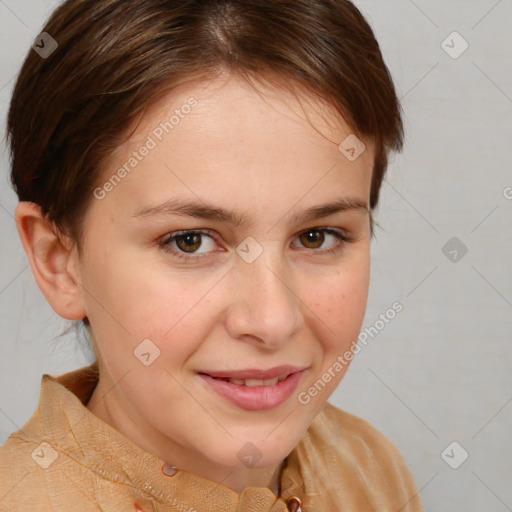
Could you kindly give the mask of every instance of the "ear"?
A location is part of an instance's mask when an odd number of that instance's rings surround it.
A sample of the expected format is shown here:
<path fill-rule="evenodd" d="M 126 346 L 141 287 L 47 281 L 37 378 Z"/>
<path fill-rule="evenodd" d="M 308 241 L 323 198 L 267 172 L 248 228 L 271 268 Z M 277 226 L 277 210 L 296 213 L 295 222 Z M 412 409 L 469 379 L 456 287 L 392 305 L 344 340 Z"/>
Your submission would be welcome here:
<path fill-rule="evenodd" d="M 39 206 L 30 202 L 19 202 L 15 210 L 15 219 L 19 235 L 36 281 L 41 291 L 55 312 L 60 316 L 69 320 L 82 320 L 86 315 L 80 277 L 78 273 L 78 252 L 74 243 L 68 238 L 61 235 L 60 240 L 43 215 Z"/>

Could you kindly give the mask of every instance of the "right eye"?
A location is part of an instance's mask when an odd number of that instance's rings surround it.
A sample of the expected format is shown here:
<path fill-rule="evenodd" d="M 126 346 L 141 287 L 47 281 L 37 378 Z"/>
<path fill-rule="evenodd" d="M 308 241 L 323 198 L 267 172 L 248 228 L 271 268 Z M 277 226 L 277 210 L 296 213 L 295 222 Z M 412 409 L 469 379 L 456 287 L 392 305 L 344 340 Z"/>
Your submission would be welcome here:
<path fill-rule="evenodd" d="M 160 242 L 162 249 L 172 255 L 185 260 L 198 259 L 214 251 L 208 251 L 208 245 L 210 245 L 210 249 L 216 249 L 217 245 L 214 240 L 209 231 L 199 230 L 191 230 L 189 231 L 179 231 L 171 233 Z M 199 249 L 206 246 L 206 251 L 198 252 Z M 204 240 L 206 238 L 209 240 L 206 244 Z"/>

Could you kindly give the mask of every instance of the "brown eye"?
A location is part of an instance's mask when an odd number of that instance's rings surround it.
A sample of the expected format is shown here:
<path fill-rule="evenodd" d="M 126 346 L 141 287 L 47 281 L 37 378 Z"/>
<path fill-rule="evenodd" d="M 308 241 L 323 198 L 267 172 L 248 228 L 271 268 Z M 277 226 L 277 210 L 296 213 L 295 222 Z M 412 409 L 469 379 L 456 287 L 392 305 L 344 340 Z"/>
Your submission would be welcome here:
<path fill-rule="evenodd" d="M 192 253 L 196 251 L 201 247 L 202 241 L 202 235 L 198 233 L 188 233 L 190 234 L 180 235 L 175 238 L 175 242 L 179 249 L 183 251 Z"/>
<path fill-rule="evenodd" d="M 195 259 L 209 255 L 216 249 L 216 244 L 214 238 L 210 232 L 204 231 L 182 231 L 178 232 L 174 232 L 164 239 L 159 244 L 165 251 L 170 253 L 174 256 L 181 258 L 195 258 Z"/>
<path fill-rule="evenodd" d="M 307 249 L 312 250 L 314 254 L 323 255 L 332 254 L 343 249 L 346 243 L 349 243 L 353 240 L 347 235 L 334 229 L 326 228 L 317 228 L 313 229 L 309 229 L 297 235 L 301 247 Z"/>
<path fill-rule="evenodd" d="M 305 232 L 300 235 L 300 241 L 306 248 L 311 249 L 317 249 L 322 246 L 325 239 L 325 236 L 323 232 L 316 230 L 310 230 Z"/>

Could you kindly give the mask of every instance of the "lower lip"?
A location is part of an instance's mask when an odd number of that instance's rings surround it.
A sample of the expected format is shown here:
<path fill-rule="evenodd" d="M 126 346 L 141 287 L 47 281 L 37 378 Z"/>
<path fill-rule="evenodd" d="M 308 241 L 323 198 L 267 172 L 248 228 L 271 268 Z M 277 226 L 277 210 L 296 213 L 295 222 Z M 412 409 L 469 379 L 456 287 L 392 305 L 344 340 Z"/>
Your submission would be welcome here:
<path fill-rule="evenodd" d="M 272 386 L 259 386 L 251 387 L 243 385 L 236 385 L 224 380 L 217 379 L 205 374 L 198 374 L 202 379 L 211 386 L 211 388 L 240 408 L 250 411 L 259 411 L 272 409 L 280 405 L 290 397 L 297 387 L 299 381 L 304 371 L 300 371 L 290 375 L 285 379 Z"/>

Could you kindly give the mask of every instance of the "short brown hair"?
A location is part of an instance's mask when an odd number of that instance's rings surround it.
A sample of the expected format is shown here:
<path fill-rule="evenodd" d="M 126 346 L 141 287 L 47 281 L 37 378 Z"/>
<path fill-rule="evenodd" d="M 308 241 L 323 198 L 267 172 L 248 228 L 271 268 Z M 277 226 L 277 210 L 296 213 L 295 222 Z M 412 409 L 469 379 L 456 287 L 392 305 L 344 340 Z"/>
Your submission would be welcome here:
<path fill-rule="evenodd" d="M 372 30 L 358 9 L 347 0 L 67 0 L 54 11 L 43 29 L 58 42 L 58 48 L 46 59 L 33 50 L 29 51 L 16 82 L 7 119 L 7 139 L 10 144 L 12 167 L 11 180 L 20 201 L 36 202 L 50 222 L 76 241 L 79 248 L 82 234 L 81 220 L 92 198 L 95 185 L 101 178 L 101 164 L 142 116 L 146 108 L 163 94 L 193 78 L 211 78 L 223 68 L 247 77 L 272 76 L 315 93 L 333 105 L 357 134 L 371 137 L 376 145 L 369 208 L 376 208 L 390 150 L 400 151 L 403 143 L 403 127 L 400 106 L 393 83 Z"/>

